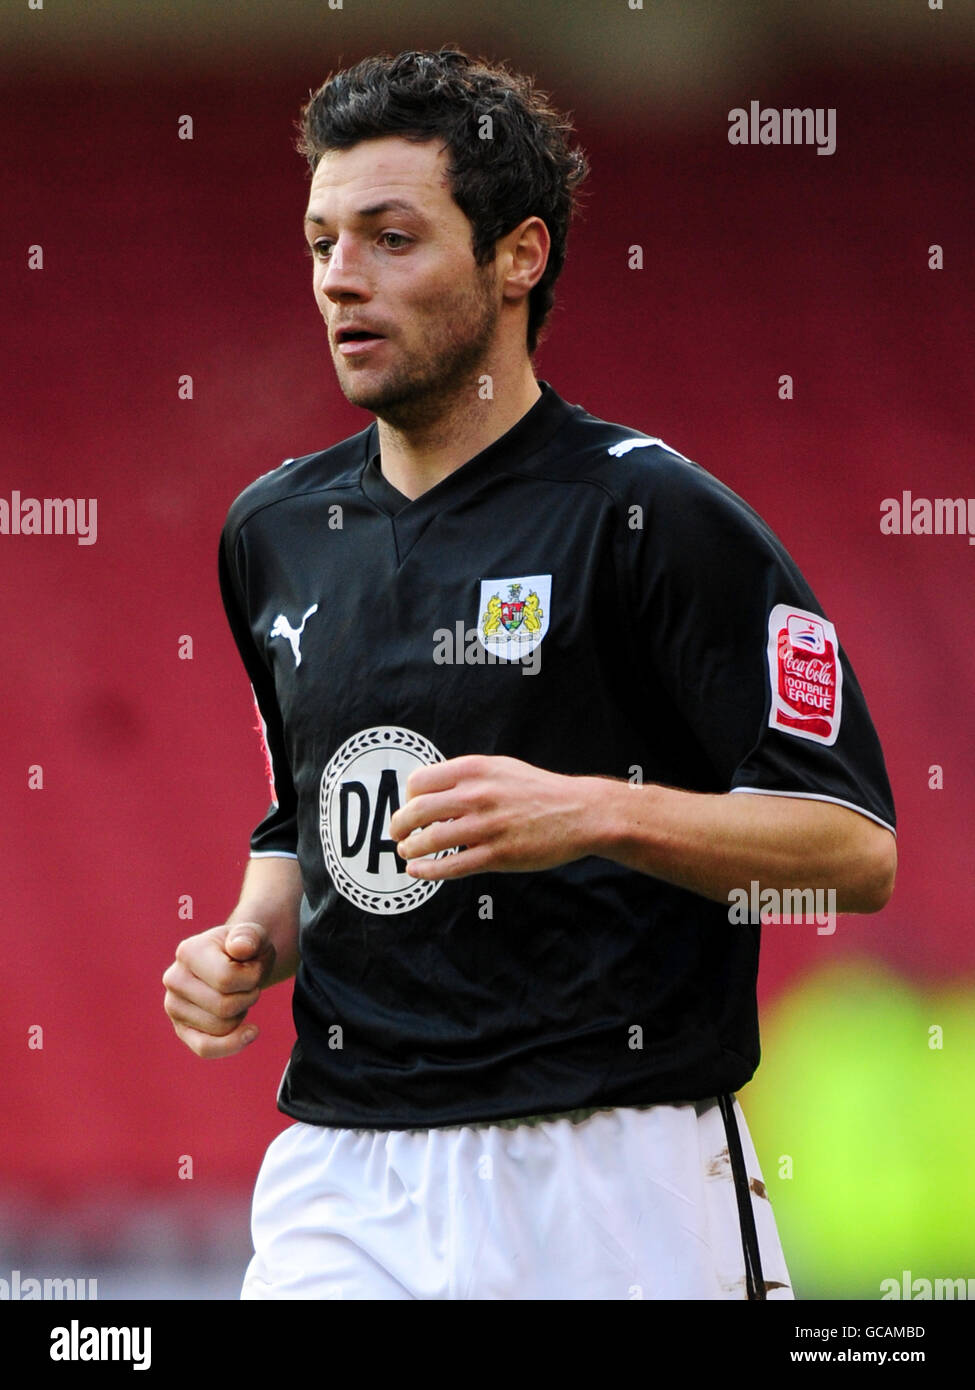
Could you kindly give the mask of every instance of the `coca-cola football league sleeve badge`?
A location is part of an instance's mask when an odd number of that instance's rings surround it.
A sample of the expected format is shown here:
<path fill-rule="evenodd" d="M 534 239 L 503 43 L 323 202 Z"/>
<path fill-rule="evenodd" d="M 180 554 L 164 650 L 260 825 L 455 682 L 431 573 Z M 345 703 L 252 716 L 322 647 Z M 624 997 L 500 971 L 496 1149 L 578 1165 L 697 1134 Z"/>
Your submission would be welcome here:
<path fill-rule="evenodd" d="M 831 623 L 817 614 L 786 604 L 777 604 L 769 616 L 767 651 L 771 686 L 769 727 L 826 745 L 834 745 L 840 729 L 842 690 L 842 672 L 835 629 Z"/>

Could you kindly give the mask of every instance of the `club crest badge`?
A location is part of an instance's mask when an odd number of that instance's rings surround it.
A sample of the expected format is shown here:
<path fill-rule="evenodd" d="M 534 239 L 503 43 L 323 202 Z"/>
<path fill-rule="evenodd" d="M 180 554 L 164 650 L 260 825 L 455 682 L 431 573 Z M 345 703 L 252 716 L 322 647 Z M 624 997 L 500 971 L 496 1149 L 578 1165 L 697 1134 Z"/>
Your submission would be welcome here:
<path fill-rule="evenodd" d="M 481 580 L 477 636 L 487 651 L 500 660 L 516 661 L 532 652 L 542 642 L 549 628 L 552 575 L 531 575 L 509 578 Z"/>
<path fill-rule="evenodd" d="M 838 642 L 834 626 L 819 615 L 783 604 L 774 606 L 769 618 L 767 654 L 771 685 L 769 727 L 826 745 L 834 744 L 839 734 L 842 702 L 842 668 L 838 653 Z"/>

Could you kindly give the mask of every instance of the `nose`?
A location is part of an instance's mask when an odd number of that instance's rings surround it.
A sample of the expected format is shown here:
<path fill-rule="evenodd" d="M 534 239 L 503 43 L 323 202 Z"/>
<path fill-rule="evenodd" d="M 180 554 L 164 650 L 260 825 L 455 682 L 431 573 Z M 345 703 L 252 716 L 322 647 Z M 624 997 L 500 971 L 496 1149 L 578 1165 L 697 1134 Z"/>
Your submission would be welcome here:
<path fill-rule="evenodd" d="M 349 240 L 339 237 L 333 245 L 326 261 L 322 262 L 319 280 L 319 292 L 333 302 L 338 303 L 351 299 L 362 300 L 370 297 L 370 289 L 365 275 L 361 257 Z"/>

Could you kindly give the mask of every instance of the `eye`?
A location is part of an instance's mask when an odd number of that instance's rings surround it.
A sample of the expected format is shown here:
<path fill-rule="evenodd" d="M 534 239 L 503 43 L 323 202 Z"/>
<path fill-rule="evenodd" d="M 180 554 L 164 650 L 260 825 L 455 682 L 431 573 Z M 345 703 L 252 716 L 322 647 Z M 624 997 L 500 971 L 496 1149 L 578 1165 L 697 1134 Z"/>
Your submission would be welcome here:
<path fill-rule="evenodd" d="M 390 231 L 384 232 L 381 236 L 381 240 L 387 244 L 388 249 L 395 250 L 401 249 L 411 243 L 411 238 L 399 232 Z M 389 245 L 390 239 L 400 244 L 396 245 Z"/>
<path fill-rule="evenodd" d="M 333 243 L 326 239 L 322 238 L 315 241 L 312 246 L 309 253 L 314 259 L 325 259 L 331 251 Z"/>

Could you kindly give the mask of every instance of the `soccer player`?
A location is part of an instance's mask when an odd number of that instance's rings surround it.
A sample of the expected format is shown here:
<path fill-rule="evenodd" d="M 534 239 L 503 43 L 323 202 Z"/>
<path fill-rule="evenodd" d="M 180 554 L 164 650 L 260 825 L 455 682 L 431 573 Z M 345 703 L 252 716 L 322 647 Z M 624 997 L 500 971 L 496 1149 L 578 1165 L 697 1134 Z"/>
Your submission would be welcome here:
<path fill-rule="evenodd" d="M 781 543 L 740 497 L 658 439 L 595 418 L 536 379 L 531 361 L 563 261 L 575 190 L 587 171 L 568 124 L 527 79 L 447 50 L 369 59 L 330 78 L 304 108 L 302 146 L 313 171 L 304 228 L 313 263 L 314 291 L 342 392 L 376 418 L 352 438 L 264 474 L 232 504 L 219 549 L 223 601 L 262 719 L 274 800 L 253 835 L 240 901 L 225 923 L 182 942 L 165 977 L 167 1011 L 181 1040 L 202 1057 L 232 1056 L 257 1036 L 248 1014 L 263 990 L 294 975 L 295 1046 L 277 1100 L 294 1123 L 271 1143 L 256 1186 L 245 1298 L 706 1299 L 793 1297 L 754 1148 L 735 1095 L 757 1068 L 758 921 L 729 907 L 741 894 L 834 891 L 837 911 L 874 912 L 889 899 L 895 870 L 894 811 L 878 739 L 838 636 Z"/>

